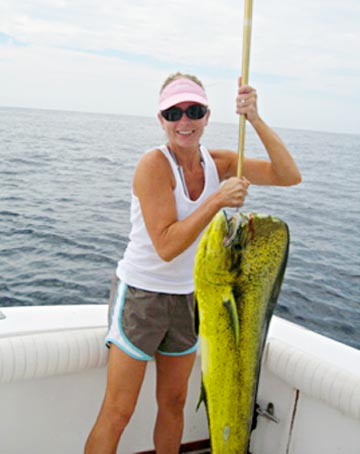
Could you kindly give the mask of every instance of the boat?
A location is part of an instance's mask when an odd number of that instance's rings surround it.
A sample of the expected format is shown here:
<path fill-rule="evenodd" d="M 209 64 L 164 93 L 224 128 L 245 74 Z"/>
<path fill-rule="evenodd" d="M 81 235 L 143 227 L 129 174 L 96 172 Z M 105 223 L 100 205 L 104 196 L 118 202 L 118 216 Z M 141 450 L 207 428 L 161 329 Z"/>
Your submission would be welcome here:
<path fill-rule="evenodd" d="M 0 307 L 0 454 L 82 454 L 85 440 L 94 422 L 104 395 L 108 349 L 103 345 L 107 326 L 107 305 L 66 305 L 62 306 Z M 251 437 L 250 453 L 257 454 L 360 454 L 360 351 L 273 315 L 263 356 L 257 400 L 256 425 Z M 150 361 L 136 411 L 118 447 L 118 454 L 152 453 L 152 430 L 156 409 L 154 394 L 155 380 L 155 364 Z M 181 452 L 210 453 L 205 406 L 196 411 L 200 388 L 200 348 L 189 384 L 189 391 L 185 412 L 185 427 Z"/>

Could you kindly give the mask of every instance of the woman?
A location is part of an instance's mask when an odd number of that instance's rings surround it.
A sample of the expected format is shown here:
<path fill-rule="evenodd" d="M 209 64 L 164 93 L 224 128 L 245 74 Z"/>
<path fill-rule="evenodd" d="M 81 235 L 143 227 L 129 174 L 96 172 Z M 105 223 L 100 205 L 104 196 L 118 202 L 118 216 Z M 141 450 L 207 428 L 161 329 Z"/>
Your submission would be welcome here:
<path fill-rule="evenodd" d="M 157 454 L 178 454 L 183 430 L 183 414 L 188 382 L 196 354 L 197 339 L 193 326 L 193 266 L 195 250 L 201 233 L 219 210 L 225 207 L 239 207 L 243 205 L 249 184 L 286 186 L 299 183 L 301 178 L 298 168 L 282 141 L 264 122 L 258 114 L 256 90 L 249 86 L 239 86 L 237 100 L 237 113 L 246 115 L 265 147 L 270 160 L 244 159 L 243 178 L 236 178 L 237 154 L 227 150 L 208 150 L 199 143 L 210 116 L 206 94 L 200 81 L 193 76 L 177 73 L 166 80 L 160 92 L 159 120 L 167 136 L 167 145 L 152 149 L 143 155 L 138 164 L 134 174 L 131 213 L 132 227 L 129 244 L 116 272 L 117 278 L 112 322 L 106 341 L 110 348 L 107 386 L 104 401 L 95 425 L 88 439 L 85 454 L 114 454 L 121 435 L 133 413 L 144 377 L 147 361 L 155 357 L 157 373 L 156 392 L 158 410 L 154 433 L 154 442 Z"/>

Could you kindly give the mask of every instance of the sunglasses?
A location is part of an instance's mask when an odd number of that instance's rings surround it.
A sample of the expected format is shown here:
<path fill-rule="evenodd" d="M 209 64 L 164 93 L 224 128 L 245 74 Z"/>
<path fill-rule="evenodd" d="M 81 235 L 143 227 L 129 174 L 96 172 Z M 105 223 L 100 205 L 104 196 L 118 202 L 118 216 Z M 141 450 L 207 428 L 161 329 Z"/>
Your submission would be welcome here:
<path fill-rule="evenodd" d="M 167 121 L 172 122 L 177 121 L 181 119 L 184 113 L 189 119 L 194 120 L 198 120 L 204 117 L 207 112 L 207 107 L 199 104 L 195 104 L 189 106 L 184 110 L 178 107 L 174 106 L 162 111 L 161 112 L 162 117 L 166 119 Z"/>

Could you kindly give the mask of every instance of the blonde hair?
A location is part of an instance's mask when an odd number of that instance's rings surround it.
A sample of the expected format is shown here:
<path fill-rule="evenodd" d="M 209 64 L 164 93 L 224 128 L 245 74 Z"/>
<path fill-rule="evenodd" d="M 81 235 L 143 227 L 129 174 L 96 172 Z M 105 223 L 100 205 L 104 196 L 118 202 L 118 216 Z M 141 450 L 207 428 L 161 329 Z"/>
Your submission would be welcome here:
<path fill-rule="evenodd" d="M 179 72 L 176 72 L 176 73 L 169 75 L 162 85 L 160 90 L 160 94 L 164 89 L 164 88 L 175 80 L 185 78 L 191 80 L 197 84 L 202 88 L 204 89 L 204 87 L 202 83 L 196 76 Z"/>

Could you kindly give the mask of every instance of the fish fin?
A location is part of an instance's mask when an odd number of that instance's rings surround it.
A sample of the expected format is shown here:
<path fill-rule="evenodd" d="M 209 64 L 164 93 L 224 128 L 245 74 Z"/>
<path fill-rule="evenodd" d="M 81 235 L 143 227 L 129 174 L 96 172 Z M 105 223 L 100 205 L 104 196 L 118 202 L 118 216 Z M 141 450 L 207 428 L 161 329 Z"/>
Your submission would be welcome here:
<path fill-rule="evenodd" d="M 251 431 L 255 430 L 257 426 L 258 414 L 258 409 L 260 409 L 260 405 L 259 404 L 255 402 L 252 418 L 252 420 L 250 430 Z"/>
<path fill-rule="evenodd" d="M 286 245 L 281 263 L 279 269 L 275 284 L 272 290 L 271 297 L 273 304 L 277 302 L 280 292 L 285 273 L 286 268 L 288 259 L 289 252 L 290 236 L 288 225 L 285 223 L 283 223 L 286 230 Z"/>
<path fill-rule="evenodd" d="M 196 293 L 194 296 L 194 329 L 196 334 L 199 335 L 200 318 L 198 301 L 197 300 Z"/>
<path fill-rule="evenodd" d="M 239 343 L 240 333 L 240 327 L 237 309 L 235 300 L 232 294 L 231 297 L 223 302 L 223 304 L 228 313 L 230 317 L 230 321 L 231 325 L 234 335 L 235 339 L 235 343 L 238 347 Z"/>
<path fill-rule="evenodd" d="M 206 391 L 202 380 L 201 383 L 201 387 L 199 399 L 196 408 L 196 410 L 197 412 L 200 406 L 203 402 L 206 408 Z"/>

